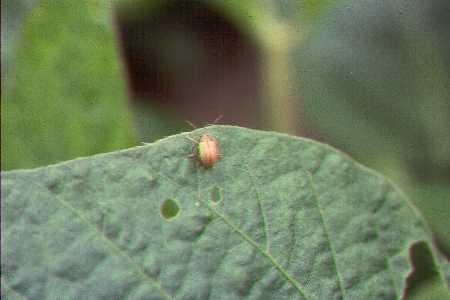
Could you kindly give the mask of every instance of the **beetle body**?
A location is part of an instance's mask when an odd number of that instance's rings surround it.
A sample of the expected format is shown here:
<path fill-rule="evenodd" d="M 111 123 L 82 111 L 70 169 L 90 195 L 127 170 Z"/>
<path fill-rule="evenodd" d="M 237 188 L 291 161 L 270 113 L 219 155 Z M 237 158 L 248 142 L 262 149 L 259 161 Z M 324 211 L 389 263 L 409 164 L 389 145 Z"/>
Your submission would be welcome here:
<path fill-rule="evenodd" d="M 206 134 L 203 134 L 200 139 L 198 143 L 198 156 L 201 163 L 203 167 L 208 168 L 212 167 L 220 158 L 220 152 L 219 145 L 216 139 Z"/>

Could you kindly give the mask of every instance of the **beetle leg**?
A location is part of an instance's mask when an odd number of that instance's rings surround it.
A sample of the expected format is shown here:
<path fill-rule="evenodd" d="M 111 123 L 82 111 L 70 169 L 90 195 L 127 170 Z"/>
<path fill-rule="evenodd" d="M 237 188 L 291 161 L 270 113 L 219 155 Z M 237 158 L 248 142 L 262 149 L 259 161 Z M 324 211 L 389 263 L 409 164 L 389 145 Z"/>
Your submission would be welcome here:
<path fill-rule="evenodd" d="M 223 115 L 219 115 L 214 121 L 213 123 L 208 123 L 207 126 L 210 126 L 214 125 L 222 119 Z"/>
<path fill-rule="evenodd" d="M 184 137 L 196 144 L 200 143 L 198 142 L 200 141 L 197 141 L 194 139 L 188 136 Z"/>

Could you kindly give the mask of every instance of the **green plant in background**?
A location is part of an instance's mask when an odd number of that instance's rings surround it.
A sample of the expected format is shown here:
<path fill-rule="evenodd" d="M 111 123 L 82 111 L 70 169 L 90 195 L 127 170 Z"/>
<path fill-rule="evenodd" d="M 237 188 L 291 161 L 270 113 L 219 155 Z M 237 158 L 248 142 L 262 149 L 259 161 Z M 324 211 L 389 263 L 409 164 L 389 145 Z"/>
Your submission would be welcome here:
<path fill-rule="evenodd" d="M 443 275 L 450 276 L 448 264 L 438 253 L 426 224 L 405 198 L 391 184 L 326 146 L 277 134 L 224 127 L 209 128 L 219 140 L 225 158 L 207 172 L 188 158 L 192 145 L 182 136 L 174 136 L 151 145 L 33 170 L 2 172 L 2 244 L 2 296 L 10 298 L 51 296 L 126 298 L 172 298 L 216 296 L 257 297 L 324 299 L 334 294 L 346 299 L 401 298 L 408 286 L 408 297 L 415 299 L 444 299 L 449 295 Z M 391 178 L 403 188 L 428 221 L 443 252 L 450 253 L 449 153 L 450 103 L 444 45 L 438 43 L 444 29 L 417 12 L 435 11 L 415 3 L 409 7 L 366 2 L 294 1 L 205 1 L 258 43 L 261 51 L 261 101 L 263 128 L 286 132 L 311 132 Z M 112 22 L 113 1 L 38 1 L 2 1 L 2 29 L 6 18 L 6 34 L 2 30 L 2 80 L 1 157 L 3 170 L 34 167 L 136 145 L 135 130 L 154 137 L 174 134 L 181 126 L 176 117 L 164 115 L 160 110 L 128 103 L 124 75 Z M 118 11 L 141 11 L 147 5 L 158 7 L 162 1 L 115 1 Z"/>
<path fill-rule="evenodd" d="M 307 0 L 301 1 L 250 1 L 244 5 L 241 1 L 209 1 L 223 10 L 238 25 L 255 39 L 261 50 L 262 95 L 261 100 L 263 128 L 289 133 L 304 133 L 306 125 L 302 120 L 302 105 L 297 102 L 299 96 L 294 96 L 295 86 L 294 68 L 292 56 L 294 50 L 300 46 L 304 38 L 308 36 L 314 19 L 325 12 L 330 6 L 330 1 L 326 0 L 314 1 Z"/>
<path fill-rule="evenodd" d="M 5 58 L 7 65 L 6 80 L 2 80 L 1 157 L 3 169 L 34 167 L 91 154 L 119 149 L 133 145 L 133 133 L 126 101 L 125 84 L 121 70 L 117 47 L 111 26 L 111 8 L 107 1 L 57 1 L 39 1 L 26 12 L 22 24 L 17 25 L 15 31 L 17 38 L 12 33 L 3 39 L 9 42 L 10 35 L 13 43 L 9 48 L 15 53 L 7 53 Z M 13 1 L 6 1 L 4 11 L 14 11 Z M 8 25 L 9 16 L 5 19 Z"/>
<path fill-rule="evenodd" d="M 2 1 L 2 21 L 6 31 L 1 34 L 6 46 L 2 52 L 2 71 L 7 79 L 2 82 L 2 165 L 2 169 L 30 168 L 82 156 L 124 148 L 136 143 L 130 117 L 133 112 L 137 121 L 137 127 L 140 132 L 155 132 L 153 136 L 162 136 L 175 133 L 181 127 L 179 122 L 157 110 L 145 114 L 145 108 L 129 103 L 126 95 L 124 71 L 119 58 L 117 38 L 114 34 L 111 12 L 114 4 L 107 1 L 83 1 L 76 3 L 62 1 L 57 4 L 47 1 L 21 1 Z M 295 5 L 280 4 L 275 1 L 254 1 L 250 2 L 232 1 L 209 1 L 208 5 L 220 11 L 243 31 L 256 40 L 263 51 L 262 68 L 263 78 L 262 117 L 265 121 L 265 127 L 284 132 L 294 132 L 299 125 L 295 113 L 297 109 L 292 97 L 292 86 L 289 67 L 290 61 L 289 52 L 306 30 L 300 31 L 295 23 L 296 17 L 308 20 L 315 16 L 326 1 L 317 2 L 305 1 Z M 161 1 L 124 1 L 114 1 L 118 11 L 131 14 L 143 10 L 156 9 L 162 5 Z"/>
<path fill-rule="evenodd" d="M 443 300 L 448 294 L 445 277 L 449 265 L 434 248 L 430 232 L 421 216 L 398 189 L 385 179 L 328 146 L 308 140 L 271 132 L 263 132 L 228 126 L 213 126 L 168 138 L 149 145 L 31 170 L 10 171 L 2 175 L 2 244 L 2 296 L 13 299 L 22 297 L 34 299 L 51 298 L 182 299 L 248 299 L 401 299 L 406 292 L 411 296 L 415 289 L 427 295 L 431 292 Z M 205 168 L 188 157 L 193 147 L 187 137 L 197 139 L 205 133 L 217 137 L 220 141 L 223 158 L 211 168 Z M 422 282 L 436 285 L 433 290 L 424 291 L 420 288 Z"/>

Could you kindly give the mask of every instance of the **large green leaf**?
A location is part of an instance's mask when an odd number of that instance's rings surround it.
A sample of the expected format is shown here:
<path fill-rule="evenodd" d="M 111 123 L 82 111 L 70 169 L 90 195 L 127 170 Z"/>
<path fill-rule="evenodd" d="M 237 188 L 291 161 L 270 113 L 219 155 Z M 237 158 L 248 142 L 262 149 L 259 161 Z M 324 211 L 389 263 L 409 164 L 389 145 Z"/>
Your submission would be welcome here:
<path fill-rule="evenodd" d="M 35 299 L 207 299 L 400 299 L 405 292 L 407 280 L 419 255 L 410 258 L 411 248 L 428 253 L 428 268 L 440 286 L 445 286 L 428 228 L 420 214 L 390 182 L 328 146 L 282 134 L 262 132 L 227 126 L 215 126 L 185 134 L 176 135 L 142 147 L 80 159 L 32 170 L 2 172 L 2 296 Z M 193 150 L 192 143 L 187 137 L 198 139 L 205 131 L 220 142 L 222 157 L 211 169 L 204 169 L 198 161 L 189 157 Z"/>
<path fill-rule="evenodd" d="M 14 47 L 7 48 L 7 80 L 2 82 L 1 139 L 1 157 L 3 169 L 30 168 L 86 155 L 129 147 L 133 144 L 133 136 L 126 106 L 125 85 L 122 74 L 111 19 L 111 4 L 107 1 L 55 1 L 41 0 L 32 5 L 22 5 L 24 9 L 8 0 L 8 17 L 13 20 L 15 15 L 21 16 L 20 22 L 16 20 L 12 24 L 21 23 L 2 34 L 2 38 L 9 42 L 13 42 Z M 24 10 L 20 15 L 15 11 Z"/>
<path fill-rule="evenodd" d="M 419 1 L 356 1 L 343 0 L 331 11 L 313 31 L 297 51 L 299 88 L 306 116 L 320 136 L 396 181 L 407 193 L 428 219 L 446 253 L 450 258 L 450 195 L 450 58 L 449 17 L 441 12 L 449 12 L 450 2 L 445 0 Z"/>

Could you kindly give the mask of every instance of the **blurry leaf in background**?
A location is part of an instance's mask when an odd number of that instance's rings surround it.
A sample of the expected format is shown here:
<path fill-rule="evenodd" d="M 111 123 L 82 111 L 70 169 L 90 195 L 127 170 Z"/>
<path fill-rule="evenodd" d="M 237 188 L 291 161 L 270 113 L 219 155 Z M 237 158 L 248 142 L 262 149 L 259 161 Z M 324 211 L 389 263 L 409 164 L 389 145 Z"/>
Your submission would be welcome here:
<path fill-rule="evenodd" d="M 322 19 L 322 23 L 314 29 L 297 53 L 299 85 L 298 90 L 303 96 L 304 114 L 315 130 L 316 135 L 351 154 L 364 163 L 388 175 L 402 186 L 422 211 L 438 234 L 439 241 L 446 250 L 450 254 L 450 147 L 450 31 L 450 2 L 445 0 L 426 1 L 342 1 Z"/>
<path fill-rule="evenodd" d="M 6 0 L 1 2 L 1 58 L 2 86 L 2 91 L 6 86 L 6 81 L 4 80 L 8 75 L 9 67 L 14 57 L 15 50 L 15 46 L 22 33 L 22 27 L 24 19 L 36 1 L 34 0 Z"/>
<path fill-rule="evenodd" d="M 288 113 L 293 111 L 289 80 L 285 81 L 288 65 L 283 52 L 281 56 L 261 50 L 269 46 L 276 49 L 284 38 L 297 40 L 296 35 L 287 35 L 290 31 L 279 25 L 294 20 L 299 16 L 303 19 L 312 20 L 327 1 L 314 2 L 240 1 L 166 1 L 135 0 L 131 1 L 116 1 L 119 20 L 126 19 L 125 27 L 119 26 L 124 38 L 124 59 L 131 52 L 134 57 L 125 60 L 126 65 L 134 64 L 129 72 L 133 102 L 131 106 L 140 140 L 147 141 L 171 134 L 186 128 L 180 120 L 189 120 L 201 126 L 223 115 L 222 122 L 251 127 L 280 130 L 294 126 L 292 117 L 287 119 Z M 5 139 L 2 143 L 3 169 L 31 167 L 84 155 L 116 149 L 130 144 L 131 127 L 123 88 L 125 80 L 118 71 L 119 59 L 116 52 L 117 44 L 112 34 L 110 18 L 111 7 L 103 1 L 87 1 L 80 4 L 54 3 L 47 1 L 2 1 L 2 14 L 6 16 L 7 31 L 1 35 L 9 48 L 2 53 L 7 80 L 2 87 L 4 102 L 2 129 Z M 145 103 L 153 100 L 152 105 L 145 107 Z M 285 107 L 281 114 L 276 107 Z M 278 121 L 290 124 L 277 126 Z"/>
<path fill-rule="evenodd" d="M 125 84 L 118 56 L 118 50 L 112 27 L 111 13 L 112 9 L 109 1 L 65 1 L 39 1 L 27 13 L 20 30 L 4 32 L 6 42 L 18 35 L 14 47 L 14 53 L 5 53 L 13 59 L 6 58 L 8 70 L 5 87 L 2 91 L 1 128 L 2 132 L 1 151 L 2 169 L 31 168 L 77 157 L 129 147 L 133 144 L 134 136 L 127 108 Z"/>

